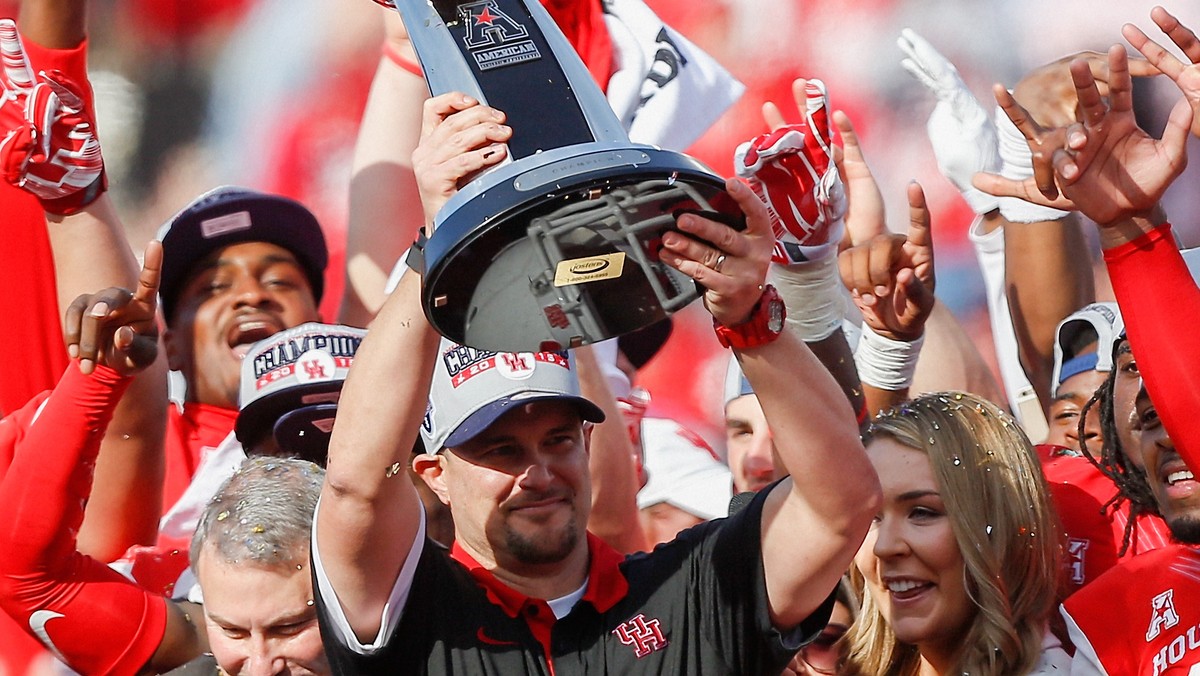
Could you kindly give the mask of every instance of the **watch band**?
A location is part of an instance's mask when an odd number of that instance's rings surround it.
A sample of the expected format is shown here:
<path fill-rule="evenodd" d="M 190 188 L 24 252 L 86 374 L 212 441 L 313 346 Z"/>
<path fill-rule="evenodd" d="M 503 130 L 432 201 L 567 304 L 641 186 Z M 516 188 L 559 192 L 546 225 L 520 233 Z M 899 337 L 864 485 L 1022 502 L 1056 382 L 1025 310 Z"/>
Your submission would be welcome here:
<path fill-rule="evenodd" d="M 416 239 L 409 249 L 405 261 L 409 268 L 422 275 L 425 275 L 425 269 L 424 250 L 428 240 L 426 236 L 424 226 L 419 231 Z"/>
<path fill-rule="evenodd" d="M 718 340 L 723 347 L 737 349 L 748 349 L 768 344 L 775 340 L 782 334 L 786 311 L 783 301 L 773 285 L 766 285 L 748 320 L 732 327 L 721 324 L 714 319 L 714 330 Z"/>

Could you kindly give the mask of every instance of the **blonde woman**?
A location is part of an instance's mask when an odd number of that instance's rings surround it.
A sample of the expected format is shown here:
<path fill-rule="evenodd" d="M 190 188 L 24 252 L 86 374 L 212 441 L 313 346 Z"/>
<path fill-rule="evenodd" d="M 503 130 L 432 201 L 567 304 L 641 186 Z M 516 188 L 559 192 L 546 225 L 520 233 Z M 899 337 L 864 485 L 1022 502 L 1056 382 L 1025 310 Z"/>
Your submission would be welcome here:
<path fill-rule="evenodd" d="M 863 593 L 862 611 L 849 633 L 848 673 L 878 675 L 1020 675 L 1068 672 L 1070 659 L 1047 626 L 1055 605 L 1060 552 L 1060 531 L 1034 451 L 1015 421 L 992 404 L 970 394 L 951 392 L 924 395 L 874 419 L 865 446 L 883 485 L 884 504 L 855 561 L 855 578 Z"/>

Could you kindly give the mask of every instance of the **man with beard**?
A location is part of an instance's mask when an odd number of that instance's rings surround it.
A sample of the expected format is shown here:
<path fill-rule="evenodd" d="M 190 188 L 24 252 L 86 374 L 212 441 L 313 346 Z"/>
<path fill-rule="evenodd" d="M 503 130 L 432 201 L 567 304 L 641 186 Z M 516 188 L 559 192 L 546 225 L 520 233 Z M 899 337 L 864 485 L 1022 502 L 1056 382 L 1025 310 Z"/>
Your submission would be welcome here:
<path fill-rule="evenodd" d="M 858 438 L 854 413 L 832 377 L 783 325 L 779 298 L 764 281 L 774 241 L 765 205 L 742 182 L 728 181 L 725 187 L 748 218 L 743 232 L 692 213 L 678 216 L 679 231 L 664 235 L 661 258 L 705 286 L 705 304 L 716 321 L 716 330 L 733 348 L 778 438 L 779 456 L 792 476 L 763 491 L 736 516 L 704 524 L 651 553 L 624 558 L 584 531 L 591 503 L 587 422 L 597 419 L 595 406 L 580 397 L 569 354 L 489 353 L 440 342 L 420 308 L 418 275 L 405 275 L 371 327 L 345 385 L 330 447 L 328 471 L 314 526 L 314 590 L 328 657 L 334 673 L 560 674 L 601 673 L 778 674 L 800 647 L 825 627 L 835 587 L 876 512 L 880 491 Z M 460 94 L 445 94 L 426 102 L 421 147 L 413 154 L 427 215 L 432 215 L 455 190 L 458 179 L 502 160 L 482 131 L 498 112 Z M 412 466 L 452 510 L 456 533 L 451 553 L 426 540 L 421 505 L 403 470 L 419 427 L 427 444 Z"/>

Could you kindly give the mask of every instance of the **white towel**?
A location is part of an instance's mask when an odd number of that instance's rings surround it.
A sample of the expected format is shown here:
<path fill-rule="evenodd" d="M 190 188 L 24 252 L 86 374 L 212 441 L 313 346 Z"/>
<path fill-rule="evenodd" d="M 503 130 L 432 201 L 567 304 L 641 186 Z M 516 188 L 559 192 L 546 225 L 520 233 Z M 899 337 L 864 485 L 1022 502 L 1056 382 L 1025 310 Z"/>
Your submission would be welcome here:
<path fill-rule="evenodd" d="M 608 83 L 607 98 L 632 141 L 675 150 L 684 150 L 700 137 L 744 92 L 745 87 L 714 59 L 665 23 L 641 0 L 603 0 L 606 24 L 612 39 L 617 70 Z"/>

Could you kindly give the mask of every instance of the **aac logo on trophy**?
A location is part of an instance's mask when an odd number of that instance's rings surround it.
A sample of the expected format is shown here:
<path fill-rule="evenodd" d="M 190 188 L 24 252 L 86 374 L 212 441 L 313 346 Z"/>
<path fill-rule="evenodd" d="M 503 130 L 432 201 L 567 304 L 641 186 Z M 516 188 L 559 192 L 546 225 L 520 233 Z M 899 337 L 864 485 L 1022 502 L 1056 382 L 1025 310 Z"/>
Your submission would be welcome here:
<path fill-rule="evenodd" d="M 505 112 L 513 132 L 506 161 L 468 182 L 436 215 L 434 233 L 424 245 L 423 309 L 433 326 L 448 339 L 477 348 L 510 352 L 557 350 L 596 342 L 648 326 L 699 297 L 694 281 L 658 259 L 662 233 L 675 227 L 675 215 L 682 211 L 702 212 L 730 223 L 740 220 L 741 212 L 724 190 L 723 180 L 690 156 L 632 142 L 577 54 L 538 0 L 395 0 L 433 95 L 458 90 Z"/>

